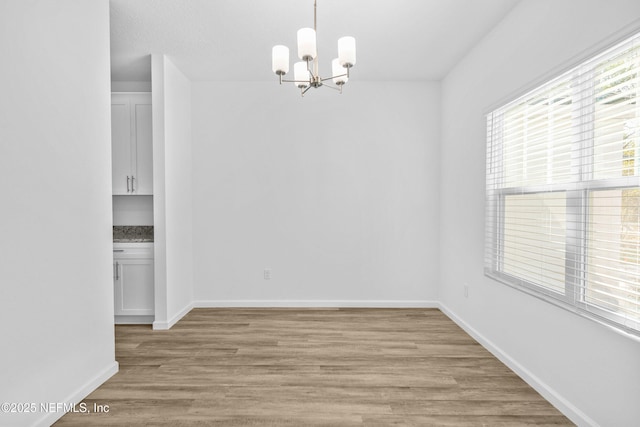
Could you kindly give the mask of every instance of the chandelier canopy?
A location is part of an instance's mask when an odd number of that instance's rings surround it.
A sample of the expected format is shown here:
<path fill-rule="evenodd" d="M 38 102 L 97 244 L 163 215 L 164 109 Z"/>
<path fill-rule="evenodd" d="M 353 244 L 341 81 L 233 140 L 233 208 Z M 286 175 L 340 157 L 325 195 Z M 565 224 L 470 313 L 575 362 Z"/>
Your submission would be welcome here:
<path fill-rule="evenodd" d="M 350 36 L 341 37 L 338 41 L 338 57 L 332 60 L 332 76 L 324 78 L 319 76 L 318 65 L 318 53 L 316 40 L 317 22 L 317 0 L 314 0 L 314 28 L 301 28 L 297 33 L 298 56 L 302 61 L 294 63 L 294 80 L 286 80 L 282 77 L 289 72 L 289 48 L 283 45 L 275 45 L 272 50 L 272 69 L 279 77 L 279 83 L 286 82 L 294 83 L 300 90 L 302 97 L 311 88 L 328 87 L 342 92 L 342 88 L 349 78 L 349 70 L 356 64 L 356 53 L 355 38 Z M 324 83 L 330 79 L 336 87 Z"/>

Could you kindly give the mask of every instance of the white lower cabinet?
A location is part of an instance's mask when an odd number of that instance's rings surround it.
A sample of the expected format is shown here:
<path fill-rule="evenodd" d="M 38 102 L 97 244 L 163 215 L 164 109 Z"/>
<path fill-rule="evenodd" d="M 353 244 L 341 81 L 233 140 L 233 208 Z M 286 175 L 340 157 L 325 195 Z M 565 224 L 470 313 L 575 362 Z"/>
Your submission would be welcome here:
<path fill-rule="evenodd" d="M 120 324 L 134 323 L 149 324 L 154 321 L 154 276 L 153 243 L 115 243 L 114 248 L 114 262 L 113 266 L 114 284 L 114 307 L 115 323 Z"/>

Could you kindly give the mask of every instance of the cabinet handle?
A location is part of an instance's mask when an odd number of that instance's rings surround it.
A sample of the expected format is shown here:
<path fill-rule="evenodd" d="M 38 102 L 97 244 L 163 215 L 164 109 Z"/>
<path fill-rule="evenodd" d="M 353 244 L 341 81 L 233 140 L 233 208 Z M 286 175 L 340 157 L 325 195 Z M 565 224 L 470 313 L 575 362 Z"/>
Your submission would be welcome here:
<path fill-rule="evenodd" d="M 115 262 L 113 266 L 114 268 L 114 279 L 117 275 L 116 270 L 116 265 Z"/>
<path fill-rule="evenodd" d="M 129 182 L 130 178 L 127 174 L 127 192 L 130 192 Z"/>
<path fill-rule="evenodd" d="M 116 262 L 116 280 L 119 280 L 119 264 L 120 263 Z"/>
<path fill-rule="evenodd" d="M 124 252 L 124 249 L 114 249 L 113 252 Z"/>
<path fill-rule="evenodd" d="M 133 176 L 131 176 L 131 192 L 134 192 L 135 191 L 135 187 L 134 183 L 135 177 Z"/>

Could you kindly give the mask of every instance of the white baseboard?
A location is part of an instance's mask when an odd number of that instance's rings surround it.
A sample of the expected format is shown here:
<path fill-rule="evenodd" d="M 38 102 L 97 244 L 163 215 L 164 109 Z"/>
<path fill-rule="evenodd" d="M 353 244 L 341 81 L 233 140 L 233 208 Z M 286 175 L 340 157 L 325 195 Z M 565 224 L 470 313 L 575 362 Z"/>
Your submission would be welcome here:
<path fill-rule="evenodd" d="M 156 320 L 153 323 L 153 330 L 167 330 L 172 327 L 190 311 L 194 308 L 193 302 L 187 304 L 184 308 L 177 313 L 170 319 L 166 321 Z"/>
<path fill-rule="evenodd" d="M 195 307 L 200 308 L 439 308 L 439 304 L 437 301 L 425 300 L 199 300 L 192 303 L 188 304 L 168 321 L 156 320 L 153 323 L 153 330 L 168 330 L 174 325 L 192 309 Z"/>
<path fill-rule="evenodd" d="M 200 300 L 194 302 L 193 306 L 197 308 L 439 308 L 438 301 L 420 300 L 315 300 Z"/>
<path fill-rule="evenodd" d="M 584 426 L 599 427 L 596 422 L 526 368 L 481 334 L 458 316 L 450 309 L 446 305 L 439 303 L 440 310 L 503 363 L 517 374 L 521 378 L 573 422 L 580 426 Z"/>
<path fill-rule="evenodd" d="M 148 316 L 130 315 L 114 315 L 115 320 L 115 324 L 119 325 L 134 324 L 147 324 L 151 325 L 155 319 L 153 315 Z"/>
<path fill-rule="evenodd" d="M 119 369 L 119 365 L 117 361 L 114 361 L 105 368 L 83 386 L 66 398 L 61 401 L 72 406 L 79 403 L 85 398 L 110 378 L 117 373 Z M 33 425 L 37 427 L 49 427 L 63 416 L 65 415 L 65 412 L 49 412 Z"/>

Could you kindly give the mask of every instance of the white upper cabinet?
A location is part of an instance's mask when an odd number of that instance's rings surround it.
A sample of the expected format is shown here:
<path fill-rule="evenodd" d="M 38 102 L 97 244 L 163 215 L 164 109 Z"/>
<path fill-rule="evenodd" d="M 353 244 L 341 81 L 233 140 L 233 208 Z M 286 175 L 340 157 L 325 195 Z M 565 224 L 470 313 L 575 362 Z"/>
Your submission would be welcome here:
<path fill-rule="evenodd" d="M 152 126 L 151 93 L 112 93 L 112 183 L 114 195 L 153 195 L 152 183 L 153 179 L 152 166 L 153 161 L 152 150 Z"/>
<path fill-rule="evenodd" d="M 113 94 L 111 107 L 112 133 L 112 190 L 114 195 L 119 194 L 130 194 L 127 187 L 128 185 L 130 191 L 131 163 L 132 163 L 131 154 L 130 119 L 130 106 L 128 96 L 118 95 Z"/>

